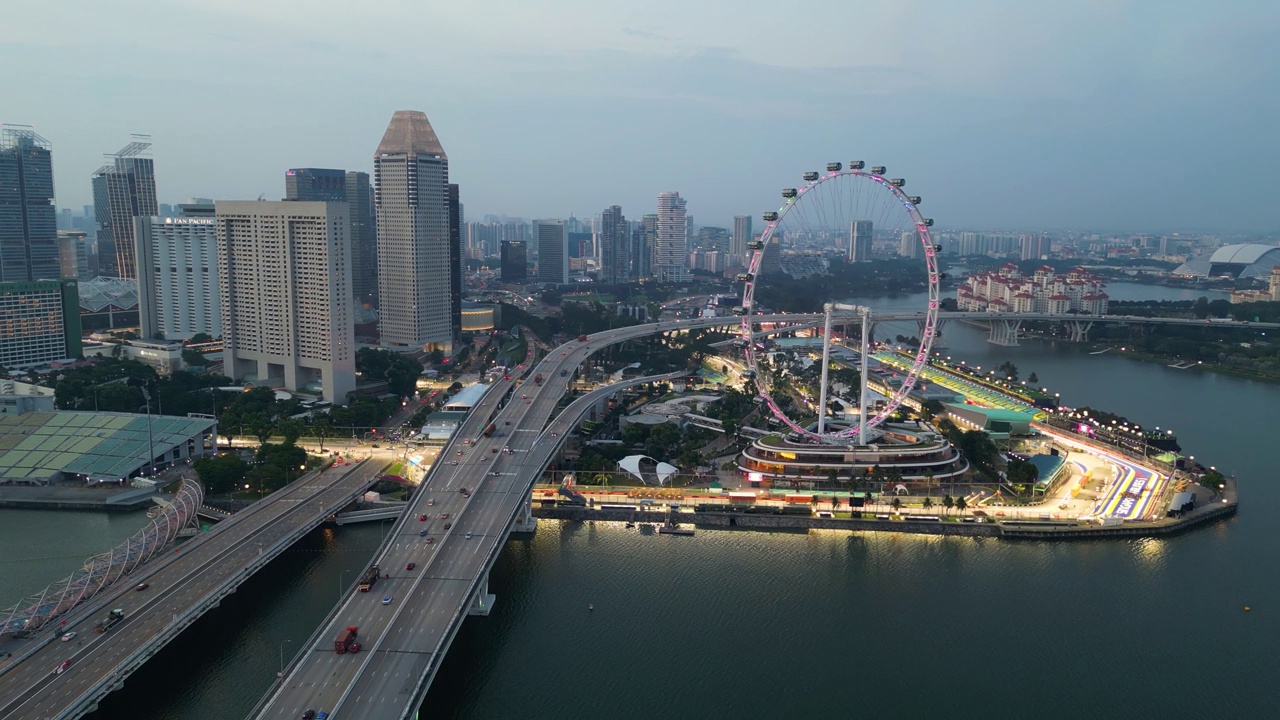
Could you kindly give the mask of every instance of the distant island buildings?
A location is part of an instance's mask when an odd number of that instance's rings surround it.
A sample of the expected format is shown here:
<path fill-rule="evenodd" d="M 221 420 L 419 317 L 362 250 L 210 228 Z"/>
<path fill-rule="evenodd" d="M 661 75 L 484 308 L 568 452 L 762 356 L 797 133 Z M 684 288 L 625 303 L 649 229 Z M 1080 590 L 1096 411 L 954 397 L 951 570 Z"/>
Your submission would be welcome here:
<path fill-rule="evenodd" d="M 1105 285 L 1101 279 L 1078 266 L 1064 275 L 1058 274 L 1049 266 L 1042 267 L 1030 276 L 1023 275 L 1013 263 L 1008 263 L 997 270 L 971 274 L 957 290 L 957 307 L 958 311 L 1052 314 L 1082 314 L 1105 315 L 1108 310 L 1109 296 L 1104 292 Z"/>

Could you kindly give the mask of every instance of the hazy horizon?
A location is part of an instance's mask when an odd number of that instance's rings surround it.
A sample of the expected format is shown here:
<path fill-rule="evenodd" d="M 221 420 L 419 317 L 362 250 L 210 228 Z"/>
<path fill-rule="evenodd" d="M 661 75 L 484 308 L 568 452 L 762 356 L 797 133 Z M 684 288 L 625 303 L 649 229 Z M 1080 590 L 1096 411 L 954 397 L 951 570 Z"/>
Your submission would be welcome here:
<path fill-rule="evenodd" d="M 939 228 L 1068 229 L 1125 232 L 1189 231 L 1254 234 L 1280 231 L 1280 209 L 1270 199 L 1271 169 L 1280 159 L 1273 133 L 1280 52 L 1269 39 L 1280 26 L 1280 6 L 1250 0 L 1226 4 L 1095 0 L 1058 8 L 1001 0 L 977 0 L 963 8 L 922 1 L 890 4 L 817 0 L 793 8 L 752 0 L 707 0 L 696 5 L 659 0 L 632 9 L 576 0 L 529 5 L 507 0 L 423 9 L 408 0 L 373 0 L 357 9 L 329 0 L 293 5 L 226 0 L 213 7 L 189 1 L 129 0 L 115 5 L 66 0 L 56 17 L 33 4 L 19 5 L 0 20 L 9 31 L 0 56 L 13 69 L 3 122 L 31 125 L 53 144 L 57 205 L 76 209 L 91 202 L 90 174 L 137 132 L 152 135 L 159 198 L 279 199 L 290 166 L 371 171 L 374 150 L 394 109 L 424 110 L 444 145 L 469 221 L 488 215 L 588 218 L 617 203 L 629 219 L 655 210 L 658 192 L 680 190 L 697 224 L 731 226 L 732 216 L 776 209 L 780 190 L 831 161 L 867 160 L 905 178 Z"/>

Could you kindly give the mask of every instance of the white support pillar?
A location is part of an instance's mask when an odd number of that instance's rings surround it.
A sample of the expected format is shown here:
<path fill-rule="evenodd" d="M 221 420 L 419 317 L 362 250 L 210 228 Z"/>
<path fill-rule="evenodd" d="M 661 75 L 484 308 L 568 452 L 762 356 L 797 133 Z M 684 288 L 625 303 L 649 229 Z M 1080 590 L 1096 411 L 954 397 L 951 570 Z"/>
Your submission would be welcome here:
<path fill-rule="evenodd" d="M 531 533 L 535 532 L 537 524 L 537 519 L 532 515 L 531 508 L 531 497 L 526 497 L 519 507 L 512 529 L 512 533 Z"/>
<path fill-rule="evenodd" d="M 824 304 L 824 316 L 823 347 L 820 388 L 820 398 L 817 430 L 818 434 L 824 434 L 827 409 L 828 377 L 830 358 L 830 350 L 832 327 L 832 303 Z"/>
<path fill-rule="evenodd" d="M 487 572 L 482 579 L 480 585 L 472 601 L 468 614 L 474 616 L 488 616 L 492 610 L 496 598 L 493 594 L 489 593 L 489 578 Z"/>
<path fill-rule="evenodd" d="M 868 380 L 871 322 L 869 309 L 864 307 L 860 309 L 861 315 L 860 375 L 860 390 L 859 401 L 860 405 L 859 422 L 859 444 L 865 446 L 867 442 Z"/>

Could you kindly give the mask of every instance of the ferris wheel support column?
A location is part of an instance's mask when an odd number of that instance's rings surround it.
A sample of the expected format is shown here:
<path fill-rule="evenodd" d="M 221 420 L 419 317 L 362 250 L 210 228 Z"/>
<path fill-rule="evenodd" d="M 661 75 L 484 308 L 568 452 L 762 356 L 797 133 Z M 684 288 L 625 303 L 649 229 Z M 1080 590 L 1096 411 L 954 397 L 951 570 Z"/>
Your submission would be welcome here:
<path fill-rule="evenodd" d="M 825 422 L 827 410 L 828 375 L 830 360 L 830 347 L 832 327 L 832 304 L 828 303 L 824 305 L 823 353 L 822 360 L 820 394 L 817 433 L 822 435 L 825 431 Z"/>
<path fill-rule="evenodd" d="M 869 364 L 868 358 L 870 347 L 869 339 L 871 323 L 870 311 L 866 308 L 862 308 L 861 315 L 860 366 L 860 390 L 859 401 L 860 405 L 859 422 L 859 444 L 865 446 L 867 442 L 868 368 Z"/>

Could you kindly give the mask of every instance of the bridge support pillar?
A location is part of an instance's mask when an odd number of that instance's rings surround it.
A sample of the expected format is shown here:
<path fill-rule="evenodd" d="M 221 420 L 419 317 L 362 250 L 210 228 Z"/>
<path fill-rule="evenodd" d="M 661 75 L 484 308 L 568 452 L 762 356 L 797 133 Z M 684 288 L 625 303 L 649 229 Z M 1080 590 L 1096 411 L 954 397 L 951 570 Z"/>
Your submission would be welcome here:
<path fill-rule="evenodd" d="M 1087 334 L 1094 321 L 1086 321 L 1074 320 L 1066 322 L 1066 326 L 1068 333 L 1068 339 L 1072 342 L 1087 342 Z"/>
<path fill-rule="evenodd" d="M 512 533 L 531 533 L 535 532 L 537 524 L 537 518 L 532 515 L 531 497 L 527 497 L 521 504 L 517 512 L 512 529 Z"/>
<path fill-rule="evenodd" d="M 1019 346 L 1019 335 L 1021 320 L 1010 320 L 999 319 L 991 321 L 988 343 L 1004 346 Z"/>
<path fill-rule="evenodd" d="M 469 609 L 468 614 L 474 616 L 487 616 L 489 615 L 496 600 L 495 596 L 489 592 L 489 578 L 487 572 L 483 578 Z"/>

